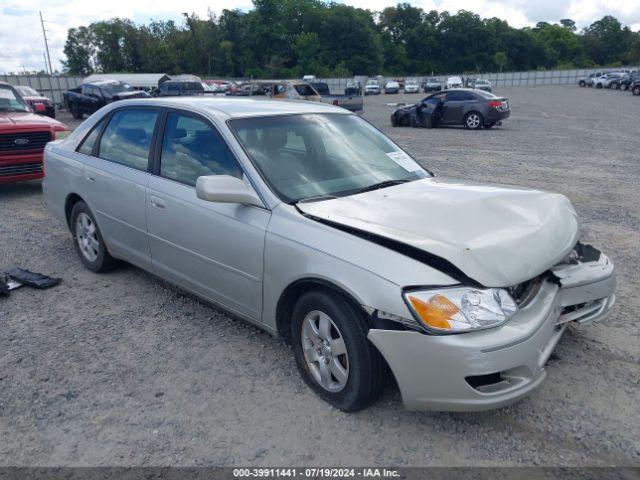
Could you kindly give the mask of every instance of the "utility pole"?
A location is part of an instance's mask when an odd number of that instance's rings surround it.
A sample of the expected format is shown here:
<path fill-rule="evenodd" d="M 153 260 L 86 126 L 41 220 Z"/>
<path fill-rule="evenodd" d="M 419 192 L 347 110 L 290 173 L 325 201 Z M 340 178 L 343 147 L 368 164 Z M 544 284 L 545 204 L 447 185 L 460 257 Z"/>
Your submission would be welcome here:
<path fill-rule="evenodd" d="M 55 99 L 53 87 L 53 82 L 52 78 L 53 74 L 53 70 L 51 64 L 50 55 L 48 45 L 48 41 L 46 33 L 46 30 L 44 26 L 44 22 L 41 11 L 39 13 L 43 33 L 45 48 L 47 64 L 48 64 L 49 78 L 49 84 L 51 96 L 51 99 L 54 104 L 55 109 Z"/>

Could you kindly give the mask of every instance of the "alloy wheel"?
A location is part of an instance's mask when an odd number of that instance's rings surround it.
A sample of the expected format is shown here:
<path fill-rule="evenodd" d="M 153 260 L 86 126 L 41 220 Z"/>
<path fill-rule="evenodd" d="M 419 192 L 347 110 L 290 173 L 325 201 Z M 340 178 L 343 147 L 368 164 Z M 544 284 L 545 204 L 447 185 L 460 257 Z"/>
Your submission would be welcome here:
<path fill-rule="evenodd" d="M 476 129 L 479 127 L 481 120 L 480 121 L 480 116 L 476 113 L 472 113 L 467 117 L 466 122 L 466 124 L 468 128 L 472 129 Z"/>
<path fill-rule="evenodd" d="M 304 318 L 301 331 L 302 348 L 307 366 L 312 376 L 321 387 L 330 392 L 338 392 L 345 388 L 349 375 L 349 359 L 344 339 L 340 331 L 328 314 L 315 310 L 308 313 Z"/>
<path fill-rule="evenodd" d="M 94 262 L 98 258 L 99 252 L 99 244 L 96 227 L 90 216 L 83 212 L 77 216 L 75 227 L 76 240 L 83 256 L 90 262 Z"/>

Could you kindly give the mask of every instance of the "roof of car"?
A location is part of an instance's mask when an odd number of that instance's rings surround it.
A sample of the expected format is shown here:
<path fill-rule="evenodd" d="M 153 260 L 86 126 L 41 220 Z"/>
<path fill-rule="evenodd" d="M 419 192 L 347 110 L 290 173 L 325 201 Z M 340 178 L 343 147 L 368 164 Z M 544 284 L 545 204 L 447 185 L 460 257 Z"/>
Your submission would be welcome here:
<path fill-rule="evenodd" d="M 184 108 L 194 111 L 207 112 L 219 117 L 230 118 L 309 113 L 328 113 L 351 114 L 352 112 L 339 107 L 319 102 L 300 100 L 283 100 L 259 99 L 243 97 L 214 97 L 198 96 L 168 97 L 127 100 L 116 102 L 119 107 L 125 104 L 152 104 L 169 107 Z"/>

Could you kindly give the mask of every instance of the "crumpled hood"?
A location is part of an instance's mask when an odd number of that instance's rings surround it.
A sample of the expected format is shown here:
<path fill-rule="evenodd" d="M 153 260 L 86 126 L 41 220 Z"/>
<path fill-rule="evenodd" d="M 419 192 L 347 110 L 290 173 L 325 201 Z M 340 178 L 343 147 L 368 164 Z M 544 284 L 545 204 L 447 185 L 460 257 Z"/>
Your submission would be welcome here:
<path fill-rule="evenodd" d="M 330 200 L 297 204 L 298 208 L 305 213 L 326 221 L 367 232 L 403 243 L 447 260 L 472 279 L 487 287 L 501 287 L 512 286 L 535 277 L 560 261 L 568 254 L 578 240 L 579 231 L 576 212 L 568 199 L 563 195 L 488 184 L 470 184 L 443 178 L 430 178 L 369 192 Z"/>

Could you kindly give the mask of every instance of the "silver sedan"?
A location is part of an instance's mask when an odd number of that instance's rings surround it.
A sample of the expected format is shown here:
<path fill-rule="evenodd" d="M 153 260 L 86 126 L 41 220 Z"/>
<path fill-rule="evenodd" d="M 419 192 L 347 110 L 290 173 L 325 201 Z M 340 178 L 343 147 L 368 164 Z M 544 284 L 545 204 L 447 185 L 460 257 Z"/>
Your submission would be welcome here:
<path fill-rule="evenodd" d="M 594 247 L 580 243 L 577 216 L 567 197 L 551 193 L 437 178 L 362 118 L 343 109 L 314 102 L 187 97 L 123 101 L 111 104 L 90 117 L 67 139 L 49 143 L 45 152 L 45 198 L 50 211 L 69 227 L 81 261 L 93 272 L 109 271 L 123 260 L 155 274 L 290 343 L 301 375 L 316 394 L 343 411 L 360 410 L 376 399 L 385 384 L 385 372 L 391 371 L 409 409 L 478 410 L 504 406 L 530 393 L 545 378 L 545 364 L 569 322 L 587 324 L 607 316 L 615 300 L 615 271 L 607 257 Z"/>

